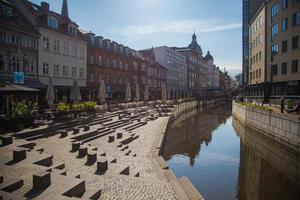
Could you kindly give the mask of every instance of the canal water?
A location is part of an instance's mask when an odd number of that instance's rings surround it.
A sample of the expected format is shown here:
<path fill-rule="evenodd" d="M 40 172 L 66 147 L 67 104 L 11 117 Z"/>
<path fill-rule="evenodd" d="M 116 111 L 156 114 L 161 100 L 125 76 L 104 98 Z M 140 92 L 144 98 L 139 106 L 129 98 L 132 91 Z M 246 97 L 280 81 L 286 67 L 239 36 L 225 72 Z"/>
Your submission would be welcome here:
<path fill-rule="evenodd" d="M 263 137 L 262 135 L 246 127 L 231 115 L 231 104 L 224 104 L 222 106 L 204 111 L 197 110 L 186 112 L 175 119 L 171 119 L 168 125 L 167 134 L 163 151 L 163 156 L 178 179 L 183 176 L 187 176 L 196 188 L 206 200 L 234 200 L 232 199 L 245 200 L 251 199 L 258 200 L 300 200 L 300 158 L 298 154 L 283 146 Z"/>

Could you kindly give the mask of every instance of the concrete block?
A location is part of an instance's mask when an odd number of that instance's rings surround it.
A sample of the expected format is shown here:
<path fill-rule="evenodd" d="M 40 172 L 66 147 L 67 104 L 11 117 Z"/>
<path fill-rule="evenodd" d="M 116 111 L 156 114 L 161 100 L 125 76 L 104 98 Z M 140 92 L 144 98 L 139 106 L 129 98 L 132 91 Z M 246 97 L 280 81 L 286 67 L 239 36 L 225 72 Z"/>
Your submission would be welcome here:
<path fill-rule="evenodd" d="M 20 161 L 26 159 L 26 149 L 24 148 L 19 147 L 19 148 L 14 149 L 13 152 L 13 160 L 16 161 Z"/>
<path fill-rule="evenodd" d="M 78 151 L 78 157 L 80 157 L 81 158 L 86 156 L 88 151 L 88 148 L 85 146 L 81 146 Z"/>
<path fill-rule="evenodd" d="M 97 161 L 97 171 L 101 172 L 102 171 L 106 171 L 108 168 L 108 163 L 107 159 L 99 159 L 101 160 Z"/>
<path fill-rule="evenodd" d="M 75 197 L 80 198 L 82 195 L 83 194 L 86 192 L 85 181 L 83 180 L 77 184 L 64 193 L 62 194 L 65 196 L 71 197 Z"/>
<path fill-rule="evenodd" d="M 90 126 L 88 125 L 84 125 L 83 130 L 86 131 L 90 130 Z"/>
<path fill-rule="evenodd" d="M 80 147 L 80 142 L 72 142 L 72 151 L 77 151 Z"/>
<path fill-rule="evenodd" d="M 13 139 L 12 136 L 3 136 L 1 137 L 2 141 L 2 144 L 3 146 L 12 144 L 13 143 Z"/>
<path fill-rule="evenodd" d="M 114 141 L 115 139 L 115 137 L 113 136 L 108 136 L 108 142 L 110 143 Z"/>
<path fill-rule="evenodd" d="M 87 163 L 93 163 L 97 161 L 97 152 L 93 151 L 91 153 L 90 151 L 87 155 Z"/>
<path fill-rule="evenodd" d="M 42 171 L 38 172 L 33 175 L 33 188 L 36 189 L 42 189 L 46 188 L 51 185 L 51 176 L 50 172 Z"/>
<path fill-rule="evenodd" d="M 120 172 L 120 174 L 125 175 L 129 175 L 130 174 L 129 167 L 130 166 L 127 167 L 123 170 Z"/>
<path fill-rule="evenodd" d="M 73 130 L 73 134 L 78 134 L 80 130 L 78 127 L 74 127 Z"/>
<path fill-rule="evenodd" d="M 118 134 L 117 132 L 117 139 L 119 139 L 123 137 L 123 135 L 120 131 Z"/>
<path fill-rule="evenodd" d="M 61 132 L 61 138 L 66 137 L 68 136 L 68 132 L 64 130 L 62 131 Z"/>

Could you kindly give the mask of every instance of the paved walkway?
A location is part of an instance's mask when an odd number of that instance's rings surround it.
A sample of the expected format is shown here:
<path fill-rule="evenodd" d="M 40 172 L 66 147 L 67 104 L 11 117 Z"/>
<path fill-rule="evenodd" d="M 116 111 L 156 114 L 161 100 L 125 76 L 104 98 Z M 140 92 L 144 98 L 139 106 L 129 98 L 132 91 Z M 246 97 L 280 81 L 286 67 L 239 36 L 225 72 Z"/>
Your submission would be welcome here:
<path fill-rule="evenodd" d="M 160 117 L 151 120 L 150 113 L 146 113 L 144 117 L 139 120 L 130 120 L 124 123 L 119 120 L 117 115 L 100 116 L 90 122 L 89 130 L 84 131 L 82 127 L 77 135 L 73 134 L 73 126 L 69 128 L 67 137 L 60 137 L 60 131 L 56 131 L 57 135 L 42 134 L 41 138 L 34 139 L 30 134 L 23 139 L 14 138 L 13 143 L 9 145 L 0 147 L 0 166 L 1 170 L 0 179 L 0 196 L 6 197 L 19 198 L 24 197 L 28 198 L 49 199 L 66 199 L 70 197 L 89 198 L 98 196 L 102 199 L 179 199 L 178 192 L 178 188 L 170 183 L 162 171 L 158 170 L 157 156 L 153 156 L 153 152 L 160 146 L 161 134 L 165 129 L 169 117 Z M 47 188 L 41 191 L 33 186 L 33 175 L 39 171 L 51 171 L 51 185 Z M 89 153 L 96 152 L 97 156 L 97 160 L 95 163 L 87 163 L 87 155 L 79 159 L 77 151 L 71 153 L 72 143 L 77 141 L 84 143 L 80 145 L 87 147 Z M 25 147 L 26 151 L 26 158 L 20 161 L 13 161 L 13 152 L 20 146 Z M 108 161 L 108 169 L 105 171 L 97 172 L 97 162 L 100 160 Z M 96 133 L 102 132 L 108 131 L 108 134 L 94 139 L 90 141 L 84 142 L 86 138 L 91 138 Z M 78 191 L 82 191 L 82 180 L 85 186 L 84 193 L 76 194 L 74 187 Z M 121 142 L 127 138 L 135 138 L 126 144 Z M 108 142 L 109 136 L 114 136 L 114 142 Z M 117 139 L 117 133 L 122 133 L 122 138 Z M 22 184 L 16 186 L 12 183 L 20 182 L 21 179 Z M 128 128 L 133 127 L 138 127 L 129 131 Z M 145 123 L 142 126 L 140 120 Z M 118 128 L 118 122 L 122 123 Z M 31 149 L 31 145 L 36 145 Z"/>

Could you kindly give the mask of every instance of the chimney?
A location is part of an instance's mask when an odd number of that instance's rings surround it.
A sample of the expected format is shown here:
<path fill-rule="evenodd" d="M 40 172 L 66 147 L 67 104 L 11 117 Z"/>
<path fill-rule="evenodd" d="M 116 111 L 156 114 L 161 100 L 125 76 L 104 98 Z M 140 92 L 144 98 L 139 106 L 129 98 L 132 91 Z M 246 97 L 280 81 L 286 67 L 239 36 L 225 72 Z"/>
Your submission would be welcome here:
<path fill-rule="evenodd" d="M 48 12 L 49 10 L 49 4 L 45 2 L 41 2 L 41 11 L 44 12 Z"/>

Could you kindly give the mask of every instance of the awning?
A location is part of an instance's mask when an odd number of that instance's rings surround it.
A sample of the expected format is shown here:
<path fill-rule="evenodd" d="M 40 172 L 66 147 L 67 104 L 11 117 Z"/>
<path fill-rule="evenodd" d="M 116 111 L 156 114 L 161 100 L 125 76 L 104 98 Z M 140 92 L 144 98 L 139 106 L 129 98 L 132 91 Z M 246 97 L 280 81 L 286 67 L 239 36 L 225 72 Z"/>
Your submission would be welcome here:
<path fill-rule="evenodd" d="M 9 94 L 21 92 L 32 93 L 39 92 L 39 90 L 37 89 L 32 88 L 19 85 L 12 84 L 8 82 L 7 82 L 5 86 L 4 87 L 0 87 L 0 94 Z"/>

